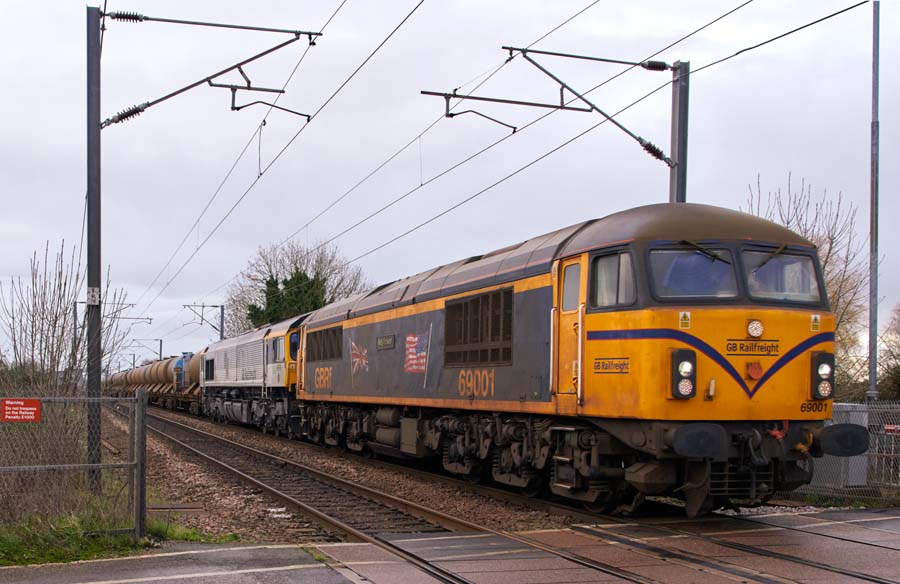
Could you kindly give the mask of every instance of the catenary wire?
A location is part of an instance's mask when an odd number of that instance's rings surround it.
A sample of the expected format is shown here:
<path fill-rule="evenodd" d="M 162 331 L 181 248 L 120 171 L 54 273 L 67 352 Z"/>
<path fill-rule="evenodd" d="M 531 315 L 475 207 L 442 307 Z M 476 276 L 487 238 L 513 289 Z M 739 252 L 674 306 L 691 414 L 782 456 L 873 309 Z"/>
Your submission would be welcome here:
<path fill-rule="evenodd" d="M 345 265 L 349 265 L 383 248 L 412 233 L 480 196 L 577 140 L 602 125 L 608 120 L 604 119 L 562 143 L 521 167 L 475 193 L 402 233 L 360 255 L 348 261 Z M 867 4 L 868 0 L 860 2 L 777 36 L 752 46 L 740 50 L 728 56 L 719 59 L 690 72 L 689 76 L 729 60 L 738 56 L 844 13 L 863 4 Z M 663 89 L 669 86 L 671 82 L 667 82 L 652 90 L 618 111 L 610 117 L 617 116 Z"/>
<path fill-rule="evenodd" d="M 303 131 L 338 94 L 413 15 L 426 0 L 420 0 L 402 20 L 350 75 L 326 100 L 310 117 L 309 121 L 301 127 L 285 145 L 261 171 L 209 233 L 160 289 L 144 310 L 147 310 L 175 280 L 184 269 L 252 190 L 262 177 L 281 157 L 302 133 Z"/>
<path fill-rule="evenodd" d="M 418 141 L 447 116 L 442 114 L 429 124 L 425 128 L 398 150 L 390 156 L 364 177 L 305 223 L 280 242 L 280 245 L 293 238 L 342 201 L 359 187 L 370 179 L 402 153 Z M 498 66 L 493 67 L 470 81 L 461 85 L 457 89 L 466 86 L 482 77 L 487 76 L 473 88 L 469 94 L 473 93 L 486 83 L 511 61 L 505 58 Z M 595 0 L 556 26 L 528 45 L 529 48 L 543 40 L 598 3 L 600 0 Z M 451 111 L 461 103 L 461 101 L 453 105 Z"/>
<path fill-rule="evenodd" d="M 552 110 L 535 119 L 517 130 L 516 134 L 508 134 L 479 150 L 389 202 L 352 225 L 306 251 L 307 256 L 370 220 L 418 191 L 432 182 L 437 180 L 504 142 L 513 136 L 521 134 L 524 130 L 554 114 L 559 110 Z M 726 17 L 753 2 L 755 0 L 747 0 L 741 4 L 673 42 L 643 59 L 642 61 L 647 61 L 702 31 Z M 593 87 L 584 93 L 584 96 L 600 88 L 638 66 L 632 65 Z M 669 86 L 670 82 L 666 82 L 651 93 L 641 99 L 648 97 L 663 88 Z M 235 277 L 221 285 L 219 289 L 235 278 Z M 578 98 L 572 98 L 567 104 L 571 103 Z M 490 189 L 497 185 L 491 185 Z M 356 261 L 359 257 L 351 261 Z"/>
<path fill-rule="evenodd" d="M 200 213 L 166 262 L 143 292 L 136 302 L 137 304 L 143 299 L 160 277 L 170 265 L 200 222 L 227 182 L 253 142 L 259 135 L 269 116 L 283 94 L 278 93 L 252 134 L 213 193 L 207 201 Z M 311 45 L 307 45 L 281 88 L 282 93 L 294 77 L 310 50 Z M 347 0 L 343 0 L 333 12 L 324 25 L 319 29 L 322 33 L 346 3 Z"/>
<path fill-rule="evenodd" d="M 175 258 L 204 216 L 225 185 L 253 142 L 260 133 L 263 126 L 283 93 L 279 93 L 275 97 L 272 103 L 223 178 L 216 189 L 206 203 L 201 212 L 171 255 L 135 303 L 138 304 L 146 295 Z M 307 45 L 291 72 L 281 87 L 283 92 L 292 80 L 300 66 L 303 62 L 310 49 L 310 45 Z M 346 4 L 347 0 L 342 0 L 319 30 L 323 32 Z M 173 320 L 181 311 L 175 313 L 173 317 L 164 322 L 163 325 L 167 324 Z"/>
<path fill-rule="evenodd" d="M 107 1 L 109 0 L 104 0 L 103 7 L 101 13 L 100 35 L 99 44 L 99 49 L 102 56 L 103 43 L 106 29 L 105 23 L 107 12 Z"/>
<path fill-rule="evenodd" d="M 414 137 L 378 165 L 365 176 L 300 227 L 279 242 L 279 246 L 294 238 L 305 229 L 352 193 L 370 179 L 411 146 L 417 142 L 446 116 L 441 114 Z M 503 61 L 457 87 L 457 90 L 483 78 L 467 95 L 473 93 L 485 84 L 511 61 L 511 59 L 504 59 Z M 600 0 L 594 0 L 526 46 L 530 48 L 540 42 L 597 4 Z M 236 279 L 238 274 L 230 278 L 203 296 L 205 298 L 217 292 Z M 420 184 L 420 188 L 438 177 L 433 178 Z M 454 109 L 463 101 L 459 101 L 449 109 Z M 747 0 L 747 4 L 754 0 Z M 319 249 L 321 245 L 314 248 Z"/>

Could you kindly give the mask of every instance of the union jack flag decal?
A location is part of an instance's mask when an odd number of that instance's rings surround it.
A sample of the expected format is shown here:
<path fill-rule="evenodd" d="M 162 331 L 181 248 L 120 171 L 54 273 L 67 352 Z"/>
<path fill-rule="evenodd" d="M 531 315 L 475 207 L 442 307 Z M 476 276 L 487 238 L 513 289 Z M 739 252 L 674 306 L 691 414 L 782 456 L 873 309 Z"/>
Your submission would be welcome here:
<path fill-rule="evenodd" d="M 357 374 L 361 372 L 366 372 L 369 370 L 367 348 L 358 346 L 355 342 L 351 341 L 351 350 L 352 374 Z"/>
<path fill-rule="evenodd" d="M 429 333 L 423 334 L 407 334 L 405 343 L 406 351 L 404 363 L 404 372 L 409 373 L 426 373 L 428 343 Z"/>

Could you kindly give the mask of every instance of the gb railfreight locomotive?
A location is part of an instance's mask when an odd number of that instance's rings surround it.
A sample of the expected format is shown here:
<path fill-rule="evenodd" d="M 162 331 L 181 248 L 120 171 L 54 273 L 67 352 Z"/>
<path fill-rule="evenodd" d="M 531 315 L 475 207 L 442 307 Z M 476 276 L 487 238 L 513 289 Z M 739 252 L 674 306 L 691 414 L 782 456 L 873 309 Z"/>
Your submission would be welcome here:
<path fill-rule="evenodd" d="M 547 491 L 600 509 L 638 502 L 649 494 L 683 497 L 690 517 L 729 503 L 750 504 L 766 500 L 777 490 L 792 490 L 811 481 L 814 458 L 827 454 L 847 456 L 863 453 L 869 444 L 865 427 L 845 424 L 829 425 L 834 387 L 834 325 L 814 244 L 787 229 L 752 215 L 700 204 L 658 204 L 632 209 L 572 226 L 492 252 L 428 270 L 293 318 L 214 344 L 188 359 L 180 383 L 173 362 L 171 383 L 148 383 L 141 369 L 112 376 L 113 385 L 152 388 L 155 402 L 200 411 L 211 418 L 258 426 L 265 430 L 361 452 L 442 460 L 445 470 L 476 480 L 490 479 L 535 495 Z"/>

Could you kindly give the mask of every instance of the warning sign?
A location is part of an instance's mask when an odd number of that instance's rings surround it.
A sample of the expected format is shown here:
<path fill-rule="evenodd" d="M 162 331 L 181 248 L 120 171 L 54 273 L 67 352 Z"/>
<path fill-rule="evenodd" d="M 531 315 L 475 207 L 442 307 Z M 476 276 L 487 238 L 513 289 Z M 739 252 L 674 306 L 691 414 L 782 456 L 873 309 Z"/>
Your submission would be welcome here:
<path fill-rule="evenodd" d="M 691 329 L 691 313 L 688 311 L 680 311 L 679 314 L 679 329 Z"/>
<path fill-rule="evenodd" d="M 885 434 L 900 434 L 900 425 L 896 424 L 886 424 L 883 426 Z"/>
<path fill-rule="evenodd" d="M 817 332 L 821 330 L 821 316 L 816 314 L 812 315 L 811 314 L 810 330 L 813 332 Z"/>
<path fill-rule="evenodd" d="M 38 399 L 0 399 L 0 422 L 41 422 L 41 401 Z"/>

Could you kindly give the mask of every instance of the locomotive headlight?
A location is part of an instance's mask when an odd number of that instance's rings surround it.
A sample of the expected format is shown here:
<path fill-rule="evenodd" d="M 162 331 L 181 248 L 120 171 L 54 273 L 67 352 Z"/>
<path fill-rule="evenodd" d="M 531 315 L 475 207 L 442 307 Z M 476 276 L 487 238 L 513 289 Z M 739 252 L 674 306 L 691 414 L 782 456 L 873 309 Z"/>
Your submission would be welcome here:
<path fill-rule="evenodd" d="M 764 328 L 762 323 L 758 320 L 754 319 L 749 321 L 747 327 L 747 332 L 750 337 L 756 338 L 760 338 L 764 332 Z"/>
<path fill-rule="evenodd" d="M 811 393 L 813 399 L 823 400 L 832 398 L 834 391 L 834 354 L 825 352 L 814 352 L 811 356 Z"/>
<path fill-rule="evenodd" d="M 672 349 L 670 355 L 671 359 L 670 372 L 670 394 L 672 398 L 679 399 L 688 399 L 693 398 L 696 394 L 696 354 L 693 350 L 687 349 Z"/>

